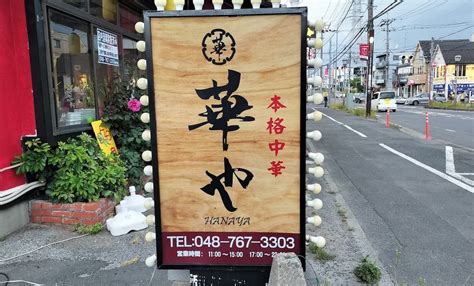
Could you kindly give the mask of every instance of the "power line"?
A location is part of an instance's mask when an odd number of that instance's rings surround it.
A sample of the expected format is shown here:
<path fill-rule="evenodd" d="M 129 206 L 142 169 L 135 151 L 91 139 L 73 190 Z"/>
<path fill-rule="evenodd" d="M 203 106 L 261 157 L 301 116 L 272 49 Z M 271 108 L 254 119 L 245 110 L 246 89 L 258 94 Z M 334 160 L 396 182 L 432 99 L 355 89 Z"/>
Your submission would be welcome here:
<path fill-rule="evenodd" d="M 474 27 L 474 25 L 471 25 L 467 27 L 454 32 L 447 35 L 441 37 L 436 40 L 439 40 L 445 38 L 458 33 L 468 29 Z"/>

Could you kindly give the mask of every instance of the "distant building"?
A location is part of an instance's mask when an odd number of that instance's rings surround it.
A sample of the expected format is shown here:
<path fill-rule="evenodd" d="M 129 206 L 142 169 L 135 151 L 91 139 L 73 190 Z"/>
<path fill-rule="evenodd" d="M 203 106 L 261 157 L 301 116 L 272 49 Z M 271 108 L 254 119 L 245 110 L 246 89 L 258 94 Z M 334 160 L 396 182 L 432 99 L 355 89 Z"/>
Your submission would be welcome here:
<path fill-rule="evenodd" d="M 471 94 L 474 93 L 474 42 L 467 40 L 461 41 L 444 41 L 437 44 L 433 54 L 433 62 L 432 66 L 433 70 L 433 81 L 432 90 L 437 93 L 447 96 L 453 94 L 457 95 L 463 93 Z"/>

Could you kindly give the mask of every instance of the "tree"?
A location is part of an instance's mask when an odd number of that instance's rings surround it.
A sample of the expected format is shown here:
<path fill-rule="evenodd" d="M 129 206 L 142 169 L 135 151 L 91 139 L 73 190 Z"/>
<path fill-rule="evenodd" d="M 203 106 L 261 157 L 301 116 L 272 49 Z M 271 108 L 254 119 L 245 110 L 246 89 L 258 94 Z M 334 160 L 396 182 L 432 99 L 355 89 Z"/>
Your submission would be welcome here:
<path fill-rule="evenodd" d="M 356 90 L 356 92 L 363 92 L 364 90 L 363 85 L 362 87 L 361 78 L 359 77 L 357 77 L 351 80 L 351 90 Z"/>

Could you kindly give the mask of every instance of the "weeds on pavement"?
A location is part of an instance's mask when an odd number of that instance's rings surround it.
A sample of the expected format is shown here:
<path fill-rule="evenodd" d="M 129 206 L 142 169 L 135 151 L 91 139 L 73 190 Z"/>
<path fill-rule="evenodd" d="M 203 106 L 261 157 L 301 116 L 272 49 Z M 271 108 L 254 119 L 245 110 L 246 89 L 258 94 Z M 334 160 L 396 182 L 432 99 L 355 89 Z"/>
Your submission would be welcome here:
<path fill-rule="evenodd" d="M 97 223 L 92 225 L 76 224 L 74 230 L 80 234 L 86 234 L 93 235 L 98 233 L 102 230 L 103 226 L 101 223 Z"/>
<path fill-rule="evenodd" d="M 310 252 L 314 254 L 316 259 L 324 263 L 325 262 L 333 260 L 336 258 L 336 255 L 331 254 L 328 252 L 323 248 L 318 247 L 317 245 L 311 242 L 309 245 L 309 248 Z"/>
<path fill-rule="evenodd" d="M 361 261 L 355 268 L 353 272 L 358 279 L 362 282 L 369 284 L 377 284 L 381 279 L 382 274 L 378 266 L 373 261 L 369 260 L 368 256 L 365 256 Z"/>

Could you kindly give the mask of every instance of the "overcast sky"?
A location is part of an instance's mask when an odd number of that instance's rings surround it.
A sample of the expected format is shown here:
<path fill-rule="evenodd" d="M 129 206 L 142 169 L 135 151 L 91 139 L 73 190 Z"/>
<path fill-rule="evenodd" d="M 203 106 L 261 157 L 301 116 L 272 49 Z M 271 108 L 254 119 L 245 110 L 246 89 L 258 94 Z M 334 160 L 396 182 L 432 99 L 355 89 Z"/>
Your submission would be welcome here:
<path fill-rule="evenodd" d="M 396 53 L 414 50 L 419 40 L 428 40 L 432 37 L 447 39 L 469 39 L 474 31 L 474 0 L 405 0 L 401 4 L 382 17 L 375 21 L 375 54 L 385 52 L 386 34 L 379 26 L 381 19 L 392 18 L 396 20 L 390 26 L 390 30 L 389 42 L 391 52 Z M 323 18 L 329 24 L 331 29 L 336 29 L 352 0 L 301 0 L 301 5 L 308 6 L 310 19 L 318 19 Z M 352 39 L 354 34 L 349 32 L 353 27 L 351 20 L 352 13 L 350 11 L 348 16 L 339 29 L 338 41 L 340 49 Z M 374 16 L 394 0 L 374 0 Z M 360 28 L 367 22 L 367 0 L 362 0 L 360 9 L 365 18 L 358 22 L 356 27 Z M 359 39 L 358 43 L 366 42 L 366 34 Z M 329 46 L 329 42 L 325 41 L 325 50 Z M 333 49 L 335 46 L 335 37 L 333 37 Z"/>

